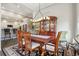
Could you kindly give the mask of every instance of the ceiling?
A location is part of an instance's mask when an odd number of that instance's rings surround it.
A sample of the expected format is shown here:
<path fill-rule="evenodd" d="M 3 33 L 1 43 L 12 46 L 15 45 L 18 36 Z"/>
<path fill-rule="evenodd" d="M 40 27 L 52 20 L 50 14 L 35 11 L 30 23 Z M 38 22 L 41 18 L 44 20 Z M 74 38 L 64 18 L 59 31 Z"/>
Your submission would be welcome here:
<path fill-rule="evenodd" d="M 33 18 L 33 13 L 39 10 L 39 6 L 40 4 L 40 8 L 41 12 L 42 10 L 47 8 L 53 5 L 54 4 L 48 3 L 39 3 L 41 4 L 37 3 L 2 3 L 1 6 L 1 13 L 2 15 L 1 20 L 6 20 L 12 22 L 10 21 L 14 22 L 12 21 L 22 20 L 24 18 Z"/>

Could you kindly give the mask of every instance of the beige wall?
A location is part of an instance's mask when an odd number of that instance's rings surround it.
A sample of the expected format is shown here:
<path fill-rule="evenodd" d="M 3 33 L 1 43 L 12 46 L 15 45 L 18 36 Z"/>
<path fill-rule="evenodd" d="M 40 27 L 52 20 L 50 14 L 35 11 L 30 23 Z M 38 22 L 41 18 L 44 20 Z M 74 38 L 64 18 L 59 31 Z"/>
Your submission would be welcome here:
<path fill-rule="evenodd" d="M 62 4 L 54 4 L 50 7 L 46 8 L 48 9 L 44 9 L 40 12 L 42 12 L 44 16 L 57 16 L 58 20 L 57 18 L 57 32 L 60 31 L 67 31 L 68 33 L 68 37 L 67 41 L 70 41 L 71 42 L 75 35 L 75 33 L 77 26 L 76 28 L 77 24 L 76 26 L 76 19 L 77 21 L 76 16 L 79 16 L 79 15 L 76 15 L 77 11 L 75 8 L 77 8 L 75 6 L 77 5 L 73 4 L 64 3 Z M 40 13 L 39 16 L 37 17 L 40 17 Z"/>
<path fill-rule="evenodd" d="M 46 14 L 48 15 L 57 16 L 58 20 L 57 18 L 57 32 L 62 31 L 68 31 L 69 35 L 68 41 L 72 40 L 71 39 L 71 34 L 72 28 L 71 30 L 72 26 L 71 27 L 72 23 L 72 20 L 73 22 L 72 17 L 72 4 L 57 4 L 55 5 L 49 8 L 52 8 L 48 11 L 50 12 Z"/>
<path fill-rule="evenodd" d="M 7 28 L 7 25 L 13 25 L 14 28 L 17 28 L 17 25 L 14 24 L 14 22 L 8 22 L 8 21 L 5 23 L 1 21 L 1 28 Z"/>
<path fill-rule="evenodd" d="M 1 13 L 0 15 L 0 52 L 1 50 Z M 0 10 L 1 8 L 1 3 L 0 5 Z"/>
<path fill-rule="evenodd" d="M 77 4 L 77 30 L 76 34 L 79 34 L 79 4 Z"/>

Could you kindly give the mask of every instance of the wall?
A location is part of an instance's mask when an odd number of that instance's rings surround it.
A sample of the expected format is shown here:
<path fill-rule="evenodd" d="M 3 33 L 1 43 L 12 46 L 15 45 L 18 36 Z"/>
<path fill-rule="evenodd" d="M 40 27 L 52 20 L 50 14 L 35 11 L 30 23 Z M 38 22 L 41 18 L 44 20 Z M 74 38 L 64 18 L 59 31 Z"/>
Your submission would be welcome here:
<path fill-rule="evenodd" d="M 68 4 L 66 3 L 64 4 L 64 3 L 63 4 L 54 4 L 51 7 L 49 7 L 40 11 L 42 12 L 43 16 L 57 16 L 58 19 L 57 19 L 57 33 L 58 31 L 67 31 L 68 32 L 68 38 L 67 41 L 70 41 L 71 42 L 75 34 L 74 33 L 75 32 L 75 29 L 74 28 L 76 28 L 74 27 L 75 26 L 75 23 L 74 22 L 77 22 L 75 21 L 76 20 L 74 16 L 75 11 L 74 11 L 75 9 L 74 9 L 74 5 L 73 4 Z M 40 15 L 39 15 L 40 18 Z M 73 9 L 74 9 L 74 10 Z"/>
<path fill-rule="evenodd" d="M 76 34 L 79 34 L 79 4 L 77 4 L 77 29 Z"/>
<path fill-rule="evenodd" d="M 15 24 L 15 22 L 7 22 L 9 21 L 5 22 L 1 21 L 1 28 L 4 29 L 2 28 L 7 28 L 7 25 L 13 25 L 13 28 L 16 28 L 20 25 L 27 24 L 29 20 L 29 18 L 25 18 L 24 17 L 23 22 L 19 22 L 21 21 L 17 22 L 17 20 Z M 1 20 L 2 20 L 2 19 L 1 18 Z"/>
<path fill-rule="evenodd" d="M 1 28 L 4 29 L 2 28 L 7 28 L 7 25 L 13 25 L 14 28 L 17 28 L 17 24 L 16 24 L 13 22 L 8 22 L 8 21 L 5 23 L 1 21 Z"/>
<path fill-rule="evenodd" d="M 76 4 L 76 9 L 75 7 L 76 11 L 76 15 L 75 15 L 77 20 L 76 21 L 76 26 L 73 28 L 77 28 L 75 30 L 75 37 L 78 33 L 79 35 L 79 4 Z M 73 38 L 73 43 L 77 43 L 76 42 Z"/>
<path fill-rule="evenodd" d="M 69 35 L 68 41 L 70 41 L 71 37 L 71 30 L 72 32 L 70 24 L 71 26 L 72 24 L 72 12 L 71 8 L 72 10 L 72 5 L 70 4 L 57 4 L 53 6 L 52 6 L 50 10 L 49 9 L 49 13 L 46 13 L 47 16 L 51 15 L 49 16 L 53 15 L 51 16 L 57 16 L 58 20 L 57 18 L 57 33 L 60 31 L 68 31 Z"/>
<path fill-rule="evenodd" d="M 1 13 L 0 15 L 0 52 L 1 50 Z M 1 3 L 0 5 L 0 10 L 1 8 Z"/>

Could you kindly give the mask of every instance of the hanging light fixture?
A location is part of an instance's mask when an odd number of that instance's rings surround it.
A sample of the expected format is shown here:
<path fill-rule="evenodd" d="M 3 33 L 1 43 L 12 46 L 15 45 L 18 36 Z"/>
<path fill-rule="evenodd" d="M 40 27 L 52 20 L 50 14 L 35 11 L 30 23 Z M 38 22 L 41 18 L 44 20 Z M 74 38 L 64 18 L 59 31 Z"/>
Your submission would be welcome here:
<path fill-rule="evenodd" d="M 43 9 L 45 9 L 52 6 L 53 4 L 46 6 L 48 7 L 40 8 L 40 2 L 38 8 L 39 6 L 39 9 L 35 15 L 32 20 L 34 22 L 36 17 L 37 17 L 39 13 L 41 16 L 42 17 L 38 19 L 38 21 L 43 20 L 47 20 L 45 19 L 49 20 L 51 18 L 48 16 L 44 16 L 44 14 L 40 11 Z"/>
<path fill-rule="evenodd" d="M 43 15 L 40 9 L 40 2 L 39 5 L 39 9 L 35 16 L 34 16 L 33 20 L 35 20 L 35 19 L 38 15 L 38 14 L 42 15 L 40 16 L 43 17 Z M 42 19 L 42 18 L 41 17 L 41 19 Z"/>

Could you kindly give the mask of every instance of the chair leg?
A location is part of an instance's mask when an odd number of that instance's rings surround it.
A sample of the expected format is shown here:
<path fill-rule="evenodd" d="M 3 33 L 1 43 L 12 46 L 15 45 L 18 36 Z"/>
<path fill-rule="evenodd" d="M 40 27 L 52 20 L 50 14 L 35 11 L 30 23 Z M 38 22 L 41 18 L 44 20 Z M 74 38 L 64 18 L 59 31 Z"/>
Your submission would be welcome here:
<path fill-rule="evenodd" d="M 62 52 L 62 56 L 64 56 L 64 49 Z"/>
<path fill-rule="evenodd" d="M 38 55 L 39 57 L 39 51 L 37 50 L 35 52 L 37 57 Z"/>
<path fill-rule="evenodd" d="M 27 51 L 25 48 L 25 54 L 26 56 Z"/>
<path fill-rule="evenodd" d="M 65 48 L 64 51 L 64 56 L 67 56 L 67 48 Z"/>
<path fill-rule="evenodd" d="M 76 56 L 76 50 L 74 48 L 74 56 Z"/>
<path fill-rule="evenodd" d="M 42 47 L 40 45 L 39 50 L 39 54 L 41 55 L 43 51 L 42 52 Z"/>
<path fill-rule="evenodd" d="M 45 51 L 43 51 L 39 54 L 42 56 L 44 56 Z"/>
<path fill-rule="evenodd" d="M 56 55 L 56 50 L 55 48 L 54 55 L 55 57 Z"/>
<path fill-rule="evenodd" d="M 57 57 L 58 55 L 58 49 L 57 51 Z"/>
<path fill-rule="evenodd" d="M 45 55 L 49 55 L 48 56 L 50 55 L 48 51 L 47 50 Z"/>
<path fill-rule="evenodd" d="M 41 56 L 43 56 L 47 53 L 46 52 L 43 48 L 41 51 Z"/>
<path fill-rule="evenodd" d="M 30 56 L 31 52 L 29 50 L 28 52 L 28 56 Z"/>

